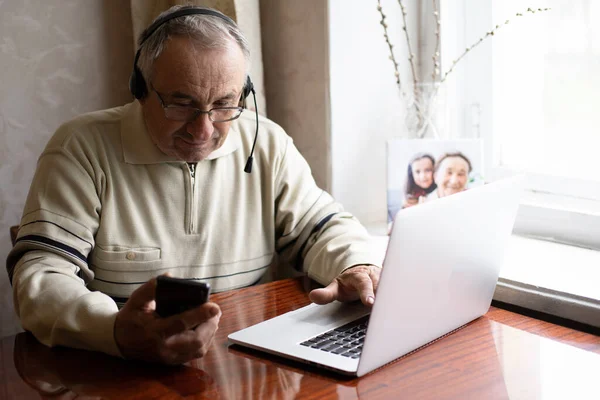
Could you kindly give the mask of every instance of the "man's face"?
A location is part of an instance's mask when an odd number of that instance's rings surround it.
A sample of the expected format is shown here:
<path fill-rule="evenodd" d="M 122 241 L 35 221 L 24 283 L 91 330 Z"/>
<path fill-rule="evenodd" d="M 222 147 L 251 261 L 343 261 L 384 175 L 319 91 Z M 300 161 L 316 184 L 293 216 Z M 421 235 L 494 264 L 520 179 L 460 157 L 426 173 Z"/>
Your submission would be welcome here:
<path fill-rule="evenodd" d="M 413 162 L 411 165 L 413 175 L 413 179 L 416 185 L 424 189 L 428 188 L 432 185 L 433 181 L 433 163 L 428 157 L 424 157 Z"/>
<path fill-rule="evenodd" d="M 203 160 L 211 153 L 222 146 L 227 136 L 232 121 L 212 123 L 207 114 L 201 114 L 194 121 L 188 122 L 170 120 L 166 118 L 157 91 L 165 104 L 197 108 L 204 111 L 219 107 L 234 107 L 238 105 L 245 80 L 245 59 L 240 47 L 233 43 L 227 49 L 204 49 L 197 47 L 191 39 L 183 37 L 171 37 L 161 55 L 155 60 L 153 74 L 148 86 L 148 94 L 141 102 L 146 127 L 154 143 L 162 152 L 187 162 L 197 162 Z"/>
<path fill-rule="evenodd" d="M 465 190 L 467 184 L 469 169 L 468 163 L 461 157 L 447 157 L 441 163 L 436 173 L 436 181 L 438 188 L 439 197 L 447 196 L 461 191 Z"/>

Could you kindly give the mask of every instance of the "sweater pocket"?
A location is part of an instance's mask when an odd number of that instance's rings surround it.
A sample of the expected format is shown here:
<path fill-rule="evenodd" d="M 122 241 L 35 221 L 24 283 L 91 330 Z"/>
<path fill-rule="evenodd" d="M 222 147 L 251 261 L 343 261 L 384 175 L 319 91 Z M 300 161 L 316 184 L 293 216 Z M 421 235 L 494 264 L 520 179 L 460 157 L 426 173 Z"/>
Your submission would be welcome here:
<path fill-rule="evenodd" d="M 91 253 L 91 264 L 96 267 L 104 270 L 113 271 L 146 271 L 158 268 L 161 264 L 161 249 L 156 247 L 134 247 L 136 248 L 121 246 L 101 246 L 97 245 Z"/>

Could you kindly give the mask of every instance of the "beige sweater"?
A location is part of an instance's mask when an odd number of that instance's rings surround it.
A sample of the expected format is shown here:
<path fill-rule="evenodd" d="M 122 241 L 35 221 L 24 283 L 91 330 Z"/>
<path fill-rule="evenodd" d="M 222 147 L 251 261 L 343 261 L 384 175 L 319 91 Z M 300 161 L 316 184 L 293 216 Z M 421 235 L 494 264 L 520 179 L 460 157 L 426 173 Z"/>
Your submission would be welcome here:
<path fill-rule="evenodd" d="M 251 175 L 243 171 L 254 137 L 255 115 L 247 111 L 234 123 L 223 146 L 197 165 L 193 178 L 188 165 L 162 153 L 152 142 L 145 128 L 139 103 L 135 102 L 122 107 L 86 114 L 61 126 L 49 142 L 39 161 L 22 217 L 17 243 L 7 259 L 7 267 L 14 289 L 14 302 L 23 326 L 48 346 L 62 345 L 119 354 L 113 335 L 117 304 L 126 301 L 131 292 L 152 277 L 169 271 L 173 276 L 207 280 L 215 292 L 251 285 L 262 277 L 275 254 L 325 285 L 344 269 L 357 264 L 374 264 L 365 229 L 325 192 L 316 186 L 306 162 L 281 127 L 262 117 Z"/>

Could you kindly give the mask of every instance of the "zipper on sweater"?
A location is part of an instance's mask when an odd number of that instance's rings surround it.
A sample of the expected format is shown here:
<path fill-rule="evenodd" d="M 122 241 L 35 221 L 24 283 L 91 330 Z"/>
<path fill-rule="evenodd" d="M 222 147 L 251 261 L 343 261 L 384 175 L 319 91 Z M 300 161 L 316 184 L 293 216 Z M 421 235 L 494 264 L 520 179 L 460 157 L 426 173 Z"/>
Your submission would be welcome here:
<path fill-rule="evenodd" d="M 195 210 L 196 206 L 195 193 L 195 183 L 196 163 L 187 163 L 190 175 L 191 181 L 191 191 L 192 195 L 191 202 L 190 225 L 190 233 L 194 233 Z"/>

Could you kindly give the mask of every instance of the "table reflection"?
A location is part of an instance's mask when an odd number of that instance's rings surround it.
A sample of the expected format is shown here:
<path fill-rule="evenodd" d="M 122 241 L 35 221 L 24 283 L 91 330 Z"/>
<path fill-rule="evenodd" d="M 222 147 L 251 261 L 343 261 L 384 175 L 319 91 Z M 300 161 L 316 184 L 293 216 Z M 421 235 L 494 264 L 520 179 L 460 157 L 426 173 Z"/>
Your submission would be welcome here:
<path fill-rule="evenodd" d="M 168 367 L 159 365 L 127 361 L 99 353 L 63 348 L 49 348 L 40 343 L 29 333 L 22 333 L 15 336 L 14 349 L 14 363 L 20 377 L 41 395 L 55 399 L 88 398 L 122 398 L 139 396 L 142 392 L 152 393 L 153 397 L 170 397 L 219 398 L 217 387 L 213 378 L 201 370 L 187 366 Z"/>
<path fill-rule="evenodd" d="M 27 332 L 0 340 L 0 398 L 15 399 L 45 398 L 58 399 L 147 399 L 272 399 L 310 398 L 315 399 L 376 399 L 398 398 L 421 399 L 600 399 L 600 387 L 595 380 L 600 368 L 600 337 L 591 335 L 494 308 L 487 314 L 459 330 L 360 379 L 345 377 L 304 364 L 236 346 L 228 342 L 227 334 L 308 304 L 307 289 L 301 280 L 287 280 L 241 290 L 216 294 L 213 298 L 221 307 L 223 314 L 219 330 L 207 355 L 183 366 L 173 367 L 123 360 L 98 353 L 65 348 L 47 348 Z"/>
<path fill-rule="evenodd" d="M 457 332 L 360 379 L 348 378 L 296 362 L 271 356 L 218 340 L 207 356 L 183 366 L 173 367 L 122 360 L 99 353 L 63 348 L 51 349 L 41 344 L 29 332 L 15 335 L 13 354 L 15 368 L 21 379 L 42 398 L 63 399 L 147 398 L 230 399 L 250 398 L 265 399 L 323 398 L 368 399 L 394 393 L 410 398 L 537 399 L 600 399 L 600 388 L 595 381 L 600 368 L 600 355 L 514 328 L 486 318 L 480 318 Z M 24 390 L 15 398 L 34 398 Z"/>
<path fill-rule="evenodd" d="M 400 398 L 415 399 L 479 399 L 492 400 L 509 398 L 503 375 L 502 365 L 495 347 L 493 337 L 493 322 L 485 318 L 479 318 L 461 329 L 416 351 L 357 381 L 357 393 L 359 399 L 371 399 L 384 382 L 386 391 L 401 394 Z"/>
<path fill-rule="evenodd" d="M 509 326 L 493 322 L 494 341 L 501 365 L 509 399 L 600 399 L 600 386 L 596 383 L 600 372 L 600 355 L 546 338 L 530 334 Z"/>
<path fill-rule="evenodd" d="M 318 399 L 327 398 L 350 399 L 358 399 L 357 384 L 358 380 L 352 377 L 342 375 L 299 362 L 280 357 L 273 356 L 259 351 L 246 348 L 232 343 L 228 348 L 229 353 L 239 359 L 244 359 L 247 366 L 263 371 L 259 380 L 263 388 L 260 395 L 254 390 L 252 398 L 285 399 Z M 277 381 L 271 378 L 277 376 Z"/>

